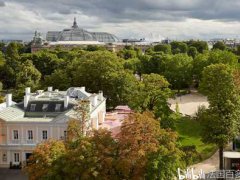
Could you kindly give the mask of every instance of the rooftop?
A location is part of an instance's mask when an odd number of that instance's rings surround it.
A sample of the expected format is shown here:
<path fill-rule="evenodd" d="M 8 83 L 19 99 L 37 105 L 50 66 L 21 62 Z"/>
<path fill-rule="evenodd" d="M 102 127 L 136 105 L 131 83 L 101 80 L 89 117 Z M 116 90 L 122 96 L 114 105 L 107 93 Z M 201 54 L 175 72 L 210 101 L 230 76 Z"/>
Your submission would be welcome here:
<path fill-rule="evenodd" d="M 98 42 L 107 43 L 117 42 L 120 40 L 114 35 L 109 33 L 103 32 L 90 32 L 84 29 L 78 27 L 77 22 L 75 17 L 74 20 L 73 24 L 71 28 L 65 29 L 61 31 L 50 31 L 47 33 L 46 40 L 50 42 L 72 41 L 86 41 L 90 42 L 94 41 Z"/>
<path fill-rule="evenodd" d="M 55 120 L 66 121 L 69 117 L 74 115 L 73 111 L 73 107 L 81 100 L 87 100 L 89 103 L 89 109 L 90 113 L 94 111 L 105 99 L 101 91 L 99 94 L 92 94 L 85 91 L 85 87 L 72 87 L 65 91 L 52 90 L 52 87 L 48 87 L 48 91 L 38 90 L 37 92 L 33 93 L 30 92 L 30 88 L 26 88 L 23 102 L 17 103 L 12 102 L 11 97 L 7 95 L 6 100 L 6 107 L 0 110 L 0 119 L 7 121 L 35 121 L 46 122 Z"/>

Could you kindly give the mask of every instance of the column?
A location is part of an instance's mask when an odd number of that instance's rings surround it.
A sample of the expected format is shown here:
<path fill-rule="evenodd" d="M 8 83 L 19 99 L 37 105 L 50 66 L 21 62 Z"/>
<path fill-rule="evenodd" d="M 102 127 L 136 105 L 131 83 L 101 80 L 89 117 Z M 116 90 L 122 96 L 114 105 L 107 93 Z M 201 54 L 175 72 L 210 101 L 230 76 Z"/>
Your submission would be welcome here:
<path fill-rule="evenodd" d="M 58 130 L 57 137 L 58 135 L 57 139 L 60 139 L 60 127 L 58 127 Z"/>
<path fill-rule="evenodd" d="M 8 125 L 7 124 L 7 128 L 6 139 L 7 143 L 6 141 L 7 146 L 9 143 L 9 137 L 10 137 Z"/>
<path fill-rule="evenodd" d="M 22 124 L 21 126 L 21 135 L 20 144 L 24 144 L 24 132 Z"/>
<path fill-rule="evenodd" d="M 24 150 L 22 150 L 21 155 L 21 160 L 23 164 L 24 162 L 26 160 L 25 157 L 26 159 L 25 154 Z"/>
<path fill-rule="evenodd" d="M 50 138 L 53 138 L 53 129 L 51 125 L 50 130 Z"/>
<path fill-rule="evenodd" d="M 7 152 L 7 163 L 10 164 L 11 158 L 11 153 L 9 149 Z"/>
<path fill-rule="evenodd" d="M 39 138 L 38 127 L 36 127 L 36 138 L 35 136 L 36 145 L 39 141 Z"/>

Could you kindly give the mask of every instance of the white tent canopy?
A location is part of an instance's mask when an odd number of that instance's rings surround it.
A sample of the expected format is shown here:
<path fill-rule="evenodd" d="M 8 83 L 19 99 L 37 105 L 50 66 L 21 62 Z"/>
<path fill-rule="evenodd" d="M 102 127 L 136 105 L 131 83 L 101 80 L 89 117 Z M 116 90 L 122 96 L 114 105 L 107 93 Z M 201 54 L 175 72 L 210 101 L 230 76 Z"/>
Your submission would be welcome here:
<path fill-rule="evenodd" d="M 224 158 L 237 159 L 239 158 L 240 160 L 240 152 L 232 152 L 228 151 L 230 152 L 224 152 L 223 155 Z"/>

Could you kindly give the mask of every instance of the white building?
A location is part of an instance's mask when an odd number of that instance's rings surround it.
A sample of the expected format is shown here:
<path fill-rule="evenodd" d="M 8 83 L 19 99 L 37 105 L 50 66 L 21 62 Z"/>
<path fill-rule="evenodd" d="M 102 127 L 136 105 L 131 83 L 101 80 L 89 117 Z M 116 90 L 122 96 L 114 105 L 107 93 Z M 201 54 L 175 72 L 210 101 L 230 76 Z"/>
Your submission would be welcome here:
<path fill-rule="evenodd" d="M 79 101 L 83 100 L 89 104 L 89 121 L 88 121 L 92 128 L 98 129 L 98 125 L 103 123 L 104 121 L 106 110 L 106 101 L 101 91 L 97 94 L 91 94 L 85 91 L 85 87 L 70 88 L 66 91 L 53 90 L 52 87 L 48 87 L 47 91 L 38 90 L 36 93 L 31 93 L 30 88 L 26 88 L 23 102 L 15 104 L 12 100 L 12 95 L 9 93 L 6 97 L 6 107 L 0 111 L 0 167 L 9 167 L 10 161 L 13 164 L 18 164 L 25 161 L 31 154 L 35 146 L 39 143 L 50 138 L 57 139 L 62 139 L 66 135 L 67 121 L 77 115 L 73 108 Z"/>

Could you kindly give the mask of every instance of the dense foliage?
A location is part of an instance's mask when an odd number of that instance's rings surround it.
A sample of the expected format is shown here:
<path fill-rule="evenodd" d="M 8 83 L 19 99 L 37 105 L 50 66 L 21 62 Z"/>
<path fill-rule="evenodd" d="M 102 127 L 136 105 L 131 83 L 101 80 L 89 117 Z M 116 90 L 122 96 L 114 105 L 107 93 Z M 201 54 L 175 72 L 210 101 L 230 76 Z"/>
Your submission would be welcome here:
<path fill-rule="evenodd" d="M 233 69 L 229 65 L 221 64 L 215 64 L 211 65 L 204 69 L 203 74 L 202 80 L 200 84 L 200 88 L 201 92 L 207 96 L 210 106 L 208 109 L 200 109 L 198 113 L 198 118 L 203 126 L 203 141 L 211 143 L 215 143 L 219 148 L 220 169 L 223 169 L 223 150 L 232 139 L 236 137 L 239 133 L 239 129 L 240 121 L 239 117 L 240 113 L 240 99 L 234 81 Z"/>
<path fill-rule="evenodd" d="M 106 130 L 101 129 L 93 132 L 93 136 L 83 136 L 81 133 L 79 134 L 81 128 L 80 124 L 70 122 L 68 128 L 68 137 L 66 141 L 59 140 L 57 141 L 50 140 L 38 145 L 34 151 L 29 161 L 29 165 L 25 169 L 28 173 L 30 179 L 85 179 L 107 179 L 143 179 L 144 177 L 147 179 L 157 179 L 166 180 L 173 179 L 177 172 L 176 169 L 185 165 L 180 162 L 184 153 L 176 146 L 177 137 L 176 133 L 161 129 L 158 121 L 154 119 L 152 114 L 148 112 L 144 112 L 143 114 L 138 113 L 130 115 L 127 119 L 125 119 L 121 128 L 121 132 L 117 136 L 115 140 L 111 135 L 111 133 Z"/>
<path fill-rule="evenodd" d="M 33 89 L 43 89 L 50 85 L 59 90 L 65 90 L 71 86 L 85 86 L 87 91 L 94 93 L 102 90 L 107 100 L 107 108 L 112 109 L 118 105 L 127 105 L 137 113 L 125 120 L 117 141 L 113 138 L 109 132 L 103 130 L 95 131 L 92 136 L 81 136 L 82 128 L 78 129 L 76 121 L 70 121 L 68 132 L 69 138 L 65 141 L 49 141 L 38 146 L 34 152 L 30 164 L 32 164 L 27 171 L 32 179 L 60 179 L 64 177 L 71 179 L 133 179 L 133 177 L 151 179 L 171 179 L 176 172 L 176 168 L 185 164 L 189 164 L 194 160 L 186 158 L 190 155 L 198 156 L 196 147 L 190 145 L 179 147 L 179 140 L 175 132 L 177 128 L 175 122 L 181 116 L 179 113 L 175 114 L 170 110 L 167 101 L 173 94 L 183 89 L 187 90 L 200 87 L 201 92 L 207 96 L 210 104 L 210 109 L 200 109 L 197 118 L 201 124 L 202 140 L 208 143 L 214 143 L 219 147 L 221 159 L 223 149 L 229 141 L 239 133 L 239 109 L 240 81 L 239 64 L 240 46 L 234 49 L 228 48 L 221 42 L 214 44 L 213 49 L 209 50 L 207 42 L 190 40 L 185 42 L 174 41 L 169 44 L 159 44 L 149 48 L 144 52 L 136 47 L 128 46 L 117 52 L 111 52 L 102 47 L 94 46 L 89 46 L 85 48 L 75 48 L 71 50 L 64 50 L 59 47 L 51 50 L 44 50 L 34 53 L 29 53 L 29 46 L 13 43 L 6 45 L 0 43 L 0 90 L 14 91 L 14 100 L 18 101 L 22 100 L 23 88 L 29 85 Z M 223 161 L 220 161 L 220 169 Z M 38 163 L 40 161 L 48 164 Z M 185 154 L 180 150 L 184 150 Z"/>

